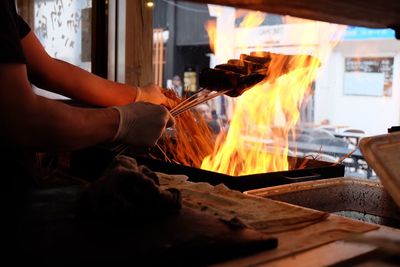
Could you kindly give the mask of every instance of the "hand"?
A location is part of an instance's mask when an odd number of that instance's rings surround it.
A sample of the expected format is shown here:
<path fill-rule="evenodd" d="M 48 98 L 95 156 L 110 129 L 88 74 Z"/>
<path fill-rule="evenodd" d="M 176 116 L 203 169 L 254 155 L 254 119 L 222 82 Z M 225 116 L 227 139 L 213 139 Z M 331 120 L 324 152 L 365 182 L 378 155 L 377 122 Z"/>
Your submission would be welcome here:
<path fill-rule="evenodd" d="M 162 106 L 149 103 L 140 102 L 138 103 L 133 103 L 123 106 L 112 107 L 119 111 L 120 115 L 120 124 L 117 133 L 114 138 L 114 141 L 119 141 L 136 146 L 140 146 L 151 147 L 155 145 L 165 130 L 166 127 L 170 127 L 174 125 L 174 119 L 166 108 Z"/>
<path fill-rule="evenodd" d="M 154 84 L 149 84 L 143 87 L 137 87 L 137 96 L 135 102 L 146 102 L 159 105 L 161 104 L 165 104 L 167 101 L 167 97 L 163 94 L 162 89 L 158 86 Z"/>

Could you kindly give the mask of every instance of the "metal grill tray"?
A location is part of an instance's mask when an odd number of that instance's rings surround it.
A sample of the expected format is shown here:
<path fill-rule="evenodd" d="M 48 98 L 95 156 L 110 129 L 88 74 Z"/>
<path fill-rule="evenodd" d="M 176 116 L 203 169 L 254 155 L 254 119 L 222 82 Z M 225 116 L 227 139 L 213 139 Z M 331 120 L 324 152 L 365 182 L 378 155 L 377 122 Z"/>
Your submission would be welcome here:
<path fill-rule="evenodd" d="M 342 177 L 333 179 L 299 183 L 287 185 L 278 186 L 271 188 L 262 188 L 245 192 L 246 194 L 263 197 L 313 209 L 337 214 L 366 222 L 389 226 L 391 227 L 400 228 L 400 210 L 387 191 L 378 180 L 374 181 L 349 177 Z"/>
<path fill-rule="evenodd" d="M 344 176 L 345 166 L 340 164 L 334 165 L 332 163 L 308 159 L 305 169 L 298 169 L 303 159 L 291 157 L 288 157 L 291 170 L 287 171 L 272 172 L 249 175 L 237 176 L 232 176 L 220 173 L 208 171 L 196 168 L 148 158 L 130 153 L 125 153 L 125 155 L 135 158 L 140 165 L 145 165 L 152 170 L 169 174 L 183 174 L 188 176 L 190 181 L 197 182 L 206 182 L 215 185 L 222 183 L 232 190 L 237 190 L 243 192 L 249 190 L 260 188 L 300 182 L 339 177 Z M 89 180 L 93 180 L 100 176 L 115 155 L 112 151 L 98 147 L 94 147 L 74 152 L 71 156 L 70 163 L 71 174 Z"/>

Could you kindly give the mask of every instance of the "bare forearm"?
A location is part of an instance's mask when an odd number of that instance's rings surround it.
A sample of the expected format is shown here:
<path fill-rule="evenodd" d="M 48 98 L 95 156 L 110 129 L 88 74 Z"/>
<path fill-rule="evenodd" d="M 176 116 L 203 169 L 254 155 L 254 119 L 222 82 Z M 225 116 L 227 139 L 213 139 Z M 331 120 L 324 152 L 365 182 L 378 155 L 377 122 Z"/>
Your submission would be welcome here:
<path fill-rule="evenodd" d="M 119 122 L 119 113 L 112 109 L 85 109 L 69 106 L 63 103 L 51 100 L 38 96 L 33 93 L 26 75 L 26 69 L 25 65 L 19 64 L 0 64 L 0 136 L 0 143 L 26 149 L 41 150 L 70 150 L 110 140 L 113 138 L 117 131 Z"/>
<path fill-rule="evenodd" d="M 48 151 L 51 150 L 55 151 L 70 150 L 92 145 L 103 142 L 112 140 L 118 128 L 119 118 L 118 112 L 113 109 L 86 109 L 78 108 L 44 98 L 38 97 L 35 104 L 28 110 L 22 112 L 10 121 L 8 126 L 7 139 L 12 141 L 14 145 L 34 150 Z M 26 120 L 21 120 L 18 116 L 25 116 Z"/>
<path fill-rule="evenodd" d="M 30 81 L 37 86 L 43 89 L 57 93 L 91 104 L 100 106 L 123 105 L 134 101 L 136 97 L 136 88 L 126 85 L 112 82 L 94 75 L 84 70 L 65 62 L 54 59 L 48 55 L 34 34 L 31 31 L 21 42 L 27 63 L 27 67 Z"/>
<path fill-rule="evenodd" d="M 87 109 L 70 106 L 66 104 L 38 96 L 34 94 L 27 78 L 27 72 L 25 64 L 0 64 L 0 146 L 8 146 L 19 147 L 25 150 L 46 151 L 67 151 L 89 146 L 99 143 L 115 140 L 137 146 L 153 146 L 160 137 L 165 129 L 173 125 L 173 120 L 167 109 L 163 106 L 140 102 L 118 107 L 117 109 L 109 108 Z"/>
<path fill-rule="evenodd" d="M 53 59 L 51 59 L 51 75 L 47 72 L 42 75 L 36 75 L 33 79 L 34 84 L 43 89 L 51 91 L 75 99 L 91 104 L 101 106 L 123 105 L 135 101 L 136 95 L 136 88 L 124 84 L 112 82 L 94 75 L 66 62 Z"/>

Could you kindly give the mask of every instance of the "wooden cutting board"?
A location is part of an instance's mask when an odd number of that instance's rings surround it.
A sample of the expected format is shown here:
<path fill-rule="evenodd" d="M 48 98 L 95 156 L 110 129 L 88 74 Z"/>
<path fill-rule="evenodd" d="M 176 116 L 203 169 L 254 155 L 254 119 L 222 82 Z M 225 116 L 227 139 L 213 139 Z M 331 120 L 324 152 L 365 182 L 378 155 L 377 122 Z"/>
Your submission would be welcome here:
<path fill-rule="evenodd" d="M 102 221 L 80 221 L 74 218 L 70 208 L 64 203 L 59 207 L 67 209 L 65 213 L 58 211 L 54 213 L 56 202 L 48 195 L 39 203 L 34 203 L 33 207 L 28 214 L 23 229 L 23 238 L 24 250 L 29 261 L 37 261 L 44 265 L 58 266 L 95 265 L 99 264 L 113 266 L 121 264 L 128 265 L 143 263 L 147 265 L 188 265 L 193 266 L 206 265 L 263 251 L 277 247 L 277 239 L 250 229 L 235 228 L 215 218 L 184 207 L 179 213 L 156 221 L 138 223 L 125 221 L 110 223 Z M 58 190 L 58 200 L 61 194 Z"/>

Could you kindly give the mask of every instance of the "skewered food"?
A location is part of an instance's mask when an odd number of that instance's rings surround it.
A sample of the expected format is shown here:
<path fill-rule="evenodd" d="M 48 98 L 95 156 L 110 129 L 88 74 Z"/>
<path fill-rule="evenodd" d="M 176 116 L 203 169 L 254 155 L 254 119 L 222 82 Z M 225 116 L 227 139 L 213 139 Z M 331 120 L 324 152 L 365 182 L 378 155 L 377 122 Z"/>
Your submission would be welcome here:
<path fill-rule="evenodd" d="M 210 68 L 206 68 L 201 72 L 199 80 L 201 87 L 213 91 L 219 91 L 230 90 L 225 94 L 234 97 L 240 96 L 244 91 L 265 79 L 267 77 L 268 65 L 271 61 L 271 57 L 260 57 L 242 54 L 239 59 L 231 59 L 225 64 L 217 65 L 214 69 Z"/>
<path fill-rule="evenodd" d="M 250 55 L 245 54 L 241 54 L 239 59 L 230 59 L 227 63 L 216 65 L 215 68 L 207 68 L 202 71 L 199 78 L 200 87 L 213 91 L 223 91 L 230 90 L 224 94 L 234 97 L 240 96 L 243 92 L 265 79 L 271 82 L 296 68 L 307 67 L 316 62 L 320 64 L 315 57 L 307 55 L 286 55 L 267 52 L 263 51 L 259 52 L 251 52 Z"/>
<path fill-rule="evenodd" d="M 229 71 L 243 75 L 245 75 L 249 74 L 248 72 L 248 68 L 244 67 L 246 66 L 230 64 L 229 63 L 227 64 L 223 64 L 217 65 L 216 64 L 215 69 L 226 70 L 224 71 Z"/>
<path fill-rule="evenodd" d="M 202 71 L 199 78 L 200 87 L 215 91 L 220 91 L 230 89 L 237 89 L 240 85 L 240 80 L 241 74 L 226 70 L 218 69 L 207 68 Z"/>
<path fill-rule="evenodd" d="M 240 55 L 240 59 L 241 61 L 245 61 L 255 63 L 266 66 L 271 62 L 271 54 L 267 52 L 264 53 L 260 55 L 262 56 L 258 56 L 258 54 L 253 54 L 249 55 L 243 54 Z"/>
<path fill-rule="evenodd" d="M 240 67 L 226 64 L 222 66 L 220 65 L 214 69 L 210 68 L 207 68 L 202 71 L 199 78 L 200 87 L 205 88 L 209 90 L 216 91 L 221 91 L 230 90 L 225 94 L 232 97 L 236 97 L 241 95 L 245 91 L 256 84 L 263 80 L 267 75 L 260 73 L 251 73 L 243 75 L 244 72 L 248 73 L 245 67 Z M 236 72 L 232 70 L 238 70 Z"/>

